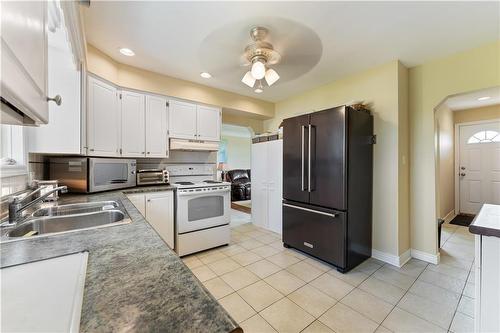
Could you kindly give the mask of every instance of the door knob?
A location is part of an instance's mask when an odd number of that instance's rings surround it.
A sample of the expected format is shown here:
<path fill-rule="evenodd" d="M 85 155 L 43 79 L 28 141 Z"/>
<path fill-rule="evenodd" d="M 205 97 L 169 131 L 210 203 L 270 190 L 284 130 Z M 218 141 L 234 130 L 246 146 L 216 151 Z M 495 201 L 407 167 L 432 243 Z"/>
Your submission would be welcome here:
<path fill-rule="evenodd" d="M 460 173 L 460 177 L 461 176 L 463 177 L 467 175 L 464 173 Z"/>

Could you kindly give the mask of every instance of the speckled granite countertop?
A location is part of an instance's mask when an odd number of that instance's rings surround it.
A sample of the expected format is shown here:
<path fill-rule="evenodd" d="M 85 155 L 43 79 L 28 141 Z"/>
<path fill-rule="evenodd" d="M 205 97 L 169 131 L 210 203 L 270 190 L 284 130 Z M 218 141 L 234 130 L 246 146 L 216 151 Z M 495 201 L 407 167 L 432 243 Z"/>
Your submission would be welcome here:
<path fill-rule="evenodd" d="M 124 193 L 132 193 L 171 190 L 175 187 L 163 186 L 142 187 L 88 195 L 76 195 L 62 196 L 60 202 L 77 202 L 111 200 L 121 200 L 132 222 L 127 224 L 36 238 L 0 244 L 0 266 L 4 267 L 87 250 L 89 254 L 80 327 L 80 332 L 242 332 L 237 324 L 209 293 L 179 258 L 163 241 L 126 197 Z"/>
<path fill-rule="evenodd" d="M 500 205 L 484 204 L 481 209 L 479 213 L 469 227 L 469 231 L 472 233 L 485 236 L 491 236 L 500 237 Z"/>

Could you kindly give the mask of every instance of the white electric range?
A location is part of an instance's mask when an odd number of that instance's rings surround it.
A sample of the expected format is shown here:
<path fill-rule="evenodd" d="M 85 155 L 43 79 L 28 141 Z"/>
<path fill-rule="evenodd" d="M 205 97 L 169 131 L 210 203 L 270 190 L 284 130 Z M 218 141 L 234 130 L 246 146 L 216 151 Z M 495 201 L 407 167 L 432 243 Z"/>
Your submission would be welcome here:
<path fill-rule="evenodd" d="M 177 187 L 176 196 L 176 252 L 181 256 L 228 244 L 230 240 L 230 197 L 231 183 L 209 180 L 200 181 L 198 180 L 188 181 L 185 177 L 182 181 L 173 182 L 172 184 Z"/>

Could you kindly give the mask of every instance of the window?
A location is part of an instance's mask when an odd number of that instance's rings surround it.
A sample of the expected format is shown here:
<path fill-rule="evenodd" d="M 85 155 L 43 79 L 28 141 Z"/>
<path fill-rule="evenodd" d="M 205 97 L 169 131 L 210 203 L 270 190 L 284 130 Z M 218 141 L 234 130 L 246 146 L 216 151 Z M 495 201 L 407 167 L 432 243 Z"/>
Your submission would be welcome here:
<path fill-rule="evenodd" d="M 476 133 L 469 138 L 467 143 L 469 144 L 484 143 L 489 143 L 500 142 L 500 133 L 493 131 L 487 130 L 489 131 L 481 131 Z"/>
<path fill-rule="evenodd" d="M 28 173 L 27 172 L 25 150 L 24 143 L 25 145 L 24 135 L 22 126 L 8 125 L 1 124 L 0 127 L 0 159 L 0 177 L 5 177 L 19 175 Z"/>

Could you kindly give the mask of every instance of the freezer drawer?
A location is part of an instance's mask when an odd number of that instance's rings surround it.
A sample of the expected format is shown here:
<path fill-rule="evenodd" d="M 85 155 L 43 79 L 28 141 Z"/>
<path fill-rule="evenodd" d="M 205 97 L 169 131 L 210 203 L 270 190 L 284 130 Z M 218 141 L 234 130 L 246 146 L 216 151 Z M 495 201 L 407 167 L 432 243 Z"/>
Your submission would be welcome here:
<path fill-rule="evenodd" d="M 284 244 L 300 250 L 343 269 L 346 265 L 345 240 L 346 242 L 346 213 L 329 210 L 320 211 L 307 206 L 288 203 L 283 203 L 283 240 Z"/>

